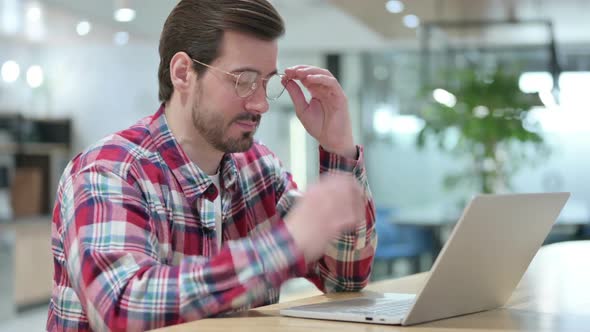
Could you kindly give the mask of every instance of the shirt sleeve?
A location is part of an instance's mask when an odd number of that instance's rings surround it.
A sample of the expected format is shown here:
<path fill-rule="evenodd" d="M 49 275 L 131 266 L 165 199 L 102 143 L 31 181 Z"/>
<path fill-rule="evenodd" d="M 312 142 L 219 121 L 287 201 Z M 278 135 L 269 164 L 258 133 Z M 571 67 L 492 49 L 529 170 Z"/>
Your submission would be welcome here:
<path fill-rule="evenodd" d="M 377 242 L 377 236 L 374 225 L 375 221 L 375 212 L 373 199 L 368 183 L 364 161 L 364 152 L 362 146 L 358 146 L 358 159 L 352 159 L 346 158 L 326 151 L 320 147 L 320 173 L 349 172 L 354 175 L 364 190 L 365 204 L 365 217 L 355 231 L 344 234 L 331 243 L 323 257 L 317 261 L 309 264 L 305 277 L 316 285 L 322 292 L 358 291 L 364 288 L 369 280 Z M 281 168 L 279 200 L 277 209 L 283 218 L 288 212 L 294 201 L 300 195 L 290 173 Z"/>
<path fill-rule="evenodd" d="M 229 241 L 214 258 L 188 257 L 175 266 L 161 264 L 159 258 L 159 244 L 150 216 L 150 208 L 138 187 L 130 177 L 120 176 L 94 165 L 74 176 L 63 187 L 60 214 L 63 222 L 62 239 L 67 260 L 67 272 L 73 287 L 81 302 L 93 330 L 146 330 L 220 314 L 226 312 L 259 304 L 266 298 L 268 289 L 278 288 L 284 280 L 303 273 L 306 268 L 303 257 L 284 224 L 280 221 L 267 231 L 235 241 Z"/>

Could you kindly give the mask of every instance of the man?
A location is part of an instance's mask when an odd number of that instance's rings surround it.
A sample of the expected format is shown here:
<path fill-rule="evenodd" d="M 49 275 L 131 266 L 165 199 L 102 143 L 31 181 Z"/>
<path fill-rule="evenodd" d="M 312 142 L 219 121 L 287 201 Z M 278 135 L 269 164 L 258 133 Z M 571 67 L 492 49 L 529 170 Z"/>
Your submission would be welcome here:
<path fill-rule="evenodd" d="M 146 330 L 277 302 L 281 284 L 290 278 L 306 277 L 324 292 L 361 290 L 368 281 L 375 248 L 374 211 L 364 169 L 362 148 L 354 145 L 346 98 L 336 79 L 326 70 L 309 66 L 297 66 L 286 70 L 283 76 L 276 74 L 277 40 L 285 31 L 280 16 L 266 0 L 181 0 L 169 16 L 161 34 L 159 76 L 161 107 L 157 112 L 125 130 L 104 139 L 74 158 L 66 169 L 60 183 L 53 221 L 54 285 L 47 326 L 50 331 Z M 289 173 L 266 147 L 252 140 L 262 115 L 269 109 L 268 99 L 277 98 L 285 87 L 305 128 L 320 144 L 320 171 L 326 176 L 304 194 L 299 193 Z M 307 101 L 299 84 L 313 97 Z"/>

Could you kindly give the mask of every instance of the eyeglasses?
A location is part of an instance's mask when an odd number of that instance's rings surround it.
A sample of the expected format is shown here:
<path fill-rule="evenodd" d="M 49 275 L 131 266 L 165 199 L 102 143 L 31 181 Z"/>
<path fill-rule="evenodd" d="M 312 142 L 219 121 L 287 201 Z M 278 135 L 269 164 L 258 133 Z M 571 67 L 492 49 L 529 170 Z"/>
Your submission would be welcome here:
<path fill-rule="evenodd" d="M 260 74 L 253 71 L 244 71 L 238 74 L 231 73 L 204 63 L 194 59 L 191 60 L 194 62 L 216 71 L 229 75 L 235 78 L 235 88 L 236 94 L 240 97 L 245 98 L 253 94 L 259 86 L 259 82 Z M 262 78 L 262 85 L 265 90 L 266 98 L 270 101 L 275 101 L 281 96 L 286 87 L 282 84 L 282 80 L 285 75 L 276 73 L 267 78 Z"/>

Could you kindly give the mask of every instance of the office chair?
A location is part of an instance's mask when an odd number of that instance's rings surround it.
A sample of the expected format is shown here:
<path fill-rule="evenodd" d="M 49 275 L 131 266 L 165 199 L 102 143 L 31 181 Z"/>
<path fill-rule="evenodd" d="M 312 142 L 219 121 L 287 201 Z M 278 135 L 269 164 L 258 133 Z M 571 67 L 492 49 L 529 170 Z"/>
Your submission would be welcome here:
<path fill-rule="evenodd" d="M 400 225 L 394 223 L 395 214 L 394 209 L 388 208 L 376 208 L 376 229 L 378 236 L 378 243 L 375 255 L 375 262 L 385 262 L 387 265 L 387 271 L 388 275 L 393 275 L 393 265 L 396 260 L 403 259 L 409 260 L 411 264 L 411 274 L 420 272 L 420 258 L 422 254 L 428 253 L 432 253 L 434 248 L 432 241 L 433 237 L 430 230 L 418 226 L 410 225 Z"/>

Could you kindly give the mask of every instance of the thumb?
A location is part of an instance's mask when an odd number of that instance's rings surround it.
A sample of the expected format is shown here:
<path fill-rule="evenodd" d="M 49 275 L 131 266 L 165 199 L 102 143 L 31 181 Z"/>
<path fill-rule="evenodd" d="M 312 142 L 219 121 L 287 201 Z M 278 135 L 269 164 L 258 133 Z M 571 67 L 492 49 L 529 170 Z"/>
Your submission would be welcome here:
<path fill-rule="evenodd" d="M 297 116 L 300 117 L 303 113 L 308 107 L 309 105 L 307 102 L 302 90 L 296 82 L 292 80 L 289 80 L 285 83 L 285 87 L 288 92 L 290 97 L 293 102 Z"/>

